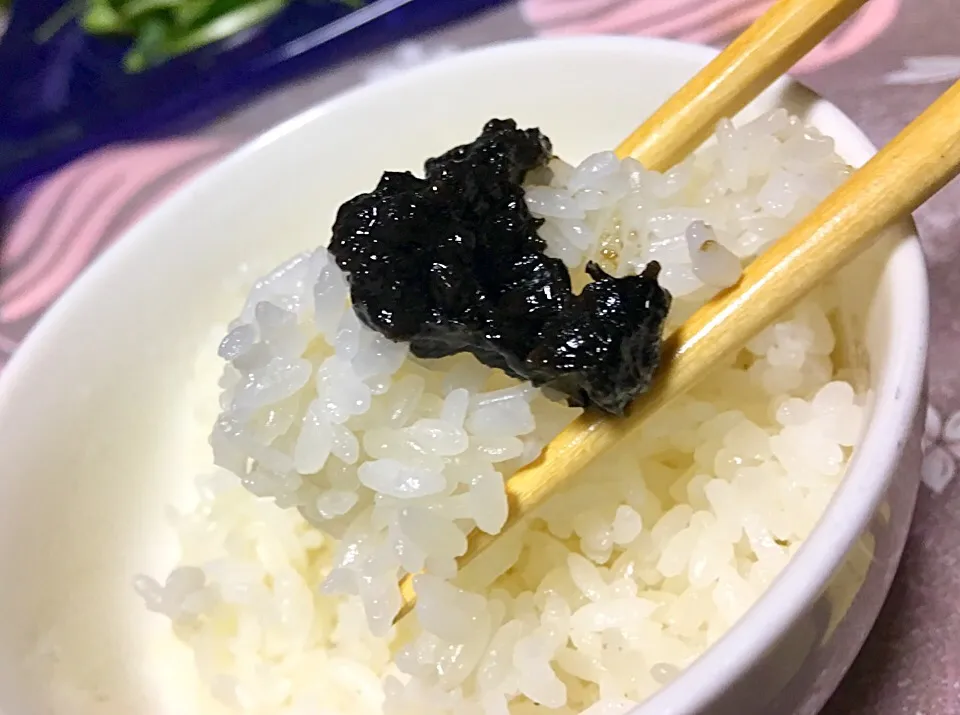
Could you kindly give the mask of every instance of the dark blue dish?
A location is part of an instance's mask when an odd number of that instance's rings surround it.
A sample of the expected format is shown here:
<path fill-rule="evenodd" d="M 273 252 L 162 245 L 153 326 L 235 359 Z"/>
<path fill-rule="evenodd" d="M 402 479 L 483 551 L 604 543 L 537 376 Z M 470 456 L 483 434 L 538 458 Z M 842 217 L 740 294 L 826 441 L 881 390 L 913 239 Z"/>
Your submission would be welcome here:
<path fill-rule="evenodd" d="M 258 28 L 221 43 L 208 46 L 144 72 L 131 75 L 123 70 L 122 58 L 129 45 L 128 41 L 89 35 L 73 21 L 42 45 L 34 41 L 35 30 L 63 5 L 65 0 L 14 0 L 11 24 L 0 43 L 0 197 L 6 196 L 25 183 L 55 169 L 83 153 L 112 142 L 180 133 L 200 126 L 273 85 L 313 71 L 320 70 L 395 41 L 415 35 L 505 2 L 501 0 L 372 0 L 358 10 L 337 2 L 292 2 L 285 10 Z"/>

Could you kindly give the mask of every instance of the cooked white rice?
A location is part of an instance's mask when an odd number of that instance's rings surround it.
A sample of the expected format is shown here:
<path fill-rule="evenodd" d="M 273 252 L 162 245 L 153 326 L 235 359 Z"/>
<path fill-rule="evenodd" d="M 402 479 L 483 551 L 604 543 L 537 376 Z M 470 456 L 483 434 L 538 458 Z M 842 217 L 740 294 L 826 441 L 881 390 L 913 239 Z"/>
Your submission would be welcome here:
<path fill-rule="evenodd" d="M 458 574 L 456 561 L 472 528 L 498 534 L 508 514 L 503 479 L 536 456 L 544 444 L 579 413 L 464 356 L 425 362 L 359 324 L 347 301 L 348 289 L 336 264 L 323 249 L 293 258 L 257 283 L 219 348 L 226 365 L 211 442 L 218 468 L 198 480 L 199 505 L 175 520 L 183 549 L 182 564 L 162 582 L 139 576 L 136 585 L 150 608 L 172 619 L 177 635 L 192 647 L 200 674 L 215 698 L 237 712 L 279 715 L 331 713 L 501 715 L 539 711 L 612 715 L 642 700 L 678 674 L 731 626 L 778 574 L 814 526 L 840 480 L 864 417 L 864 400 L 834 361 L 833 302 L 826 288 L 766 331 L 701 387 L 649 420 L 636 439 L 609 452 L 539 513 Z M 551 252 L 576 270 L 591 258 L 618 275 L 640 271 L 649 260 L 661 261 L 661 283 L 674 294 L 673 325 L 718 289 L 735 283 L 742 265 L 796 222 L 849 173 L 828 139 L 780 110 L 739 129 L 722 122 L 715 143 L 662 176 L 608 153 L 595 154 L 574 167 L 558 161 L 529 179 L 527 202 L 534 214 L 547 218 L 541 232 Z M 418 606 L 399 634 L 390 625 L 401 603 L 396 581 L 406 572 L 417 573 Z M 213 402 L 209 369 L 200 369 L 197 390 Z"/>

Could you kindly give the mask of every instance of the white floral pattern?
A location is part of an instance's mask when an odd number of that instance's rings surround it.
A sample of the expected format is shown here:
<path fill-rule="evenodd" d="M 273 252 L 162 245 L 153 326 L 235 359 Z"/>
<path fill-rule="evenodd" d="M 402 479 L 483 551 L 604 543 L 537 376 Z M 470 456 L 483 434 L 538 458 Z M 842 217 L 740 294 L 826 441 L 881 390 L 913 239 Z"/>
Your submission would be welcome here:
<path fill-rule="evenodd" d="M 960 78 L 960 55 L 937 55 L 935 56 L 915 56 L 905 58 L 901 69 L 884 75 L 884 84 L 893 85 L 921 85 L 951 82 Z"/>
<path fill-rule="evenodd" d="M 447 44 L 430 46 L 426 43 L 409 41 L 401 44 L 384 59 L 373 64 L 365 73 L 366 82 L 373 82 L 405 71 L 414 67 L 438 61 L 456 54 L 460 51 L 457 47 Z"/>
<path fill-rule="evenodd" d="M 940 494 L 955 477 L 958 469 L 958 459 L 960 459 L 960 411 L 953 413 L 945 419 L 935 407 L 928 405 L 922 446 L 924 454 L 921 473 L 923 482 L 935 493 Z"/>

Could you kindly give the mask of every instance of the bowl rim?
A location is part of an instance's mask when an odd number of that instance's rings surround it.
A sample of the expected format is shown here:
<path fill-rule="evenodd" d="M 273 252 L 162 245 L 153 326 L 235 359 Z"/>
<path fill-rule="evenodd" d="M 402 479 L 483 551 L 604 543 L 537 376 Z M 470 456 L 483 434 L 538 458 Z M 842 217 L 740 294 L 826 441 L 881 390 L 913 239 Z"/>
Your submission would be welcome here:
<path fill-rule="evenodd" d="M 920 403 L 924 381 L 929 318 L 929 289 L 925 263 L 913 222 L 909 218 L 896 226 L 903 238 L 892 252 L 886 265 L 896 264 L 904 296 L 892 304 L 886 368 L 876 391 L 870 428 L 856 449 L 843 480 L 811 534 L 776 579 L 729 630 L 670 683 L 632 710 L 632 715 L 677 715 L 701 712 L 766 653 L 818 595 L 877 509 L 892 478 Z M 127 231 L 87 267 L 43 315 L 0 373 L 0 414 L 9 409 L 15 383 L 58 331 L 58 326 L 89 289 L 121 267 L 141 242 L 159 239 L 151 226 L 175 216 L 193 186 L 216 186 L 261 152 L 269 152 L 273 143 L 317 121 L 333 109 L 379 91 L 380 87 L 430 82 L 432 78 L 458 72 L 470 65 L 524 60 L 536 55 L 570 52 L 618 51 L 626 60 L 637 50 L 703 66 L 719 53 L 713 48 L 669 39 L 619 36 L 520 39 L 483 46 L 434 64 L 428 64 L 380 82 L 349 89 L 290 118 L 244 143 L 179 188 Z M 874 146 L 855 123 L 832 104 L 813 93 L 811 103 L 864 159 L 876 152 Z M 801 83 L 783 76 L 771 88 L 781 91 Z"/>

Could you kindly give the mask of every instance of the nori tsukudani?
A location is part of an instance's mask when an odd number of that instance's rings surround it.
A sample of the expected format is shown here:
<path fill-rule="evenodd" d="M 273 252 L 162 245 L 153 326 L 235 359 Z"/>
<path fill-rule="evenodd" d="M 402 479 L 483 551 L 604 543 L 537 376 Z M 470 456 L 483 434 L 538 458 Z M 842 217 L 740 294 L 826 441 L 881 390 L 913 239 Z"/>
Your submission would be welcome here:
<path fill-rule="evenodd" d="M 525 204 L 523 182 L 528 172 L 546 166 L 552 157 L 552 143 L 537 129 L 520 130 L 513 119 L 489 121 L 478 138 L 426 162 L 424 179 L 407 172 L 385 172 L 374 191 L 356 196 L 339 209 L 329 250 L 348 277 L 354 310 L 364 323 L 394 341 L 407 341 L 418 358 L 437 358 L 468 351 L 486 365 L 566 394 L 570 403 L 621 415 L 629 403 L 647 388 L 658 364 L 662 331 L 672 297 L 656 282 L 660 266 L 651 262 L 640 276 L 611 277 L 595 264 L 586 266 L 592 280 L 579 295 L 573 292 L 570 274 L 561 260 L 545 255 L 545 243 L 536 232 L 544 220 L 533 217 Z"/>

